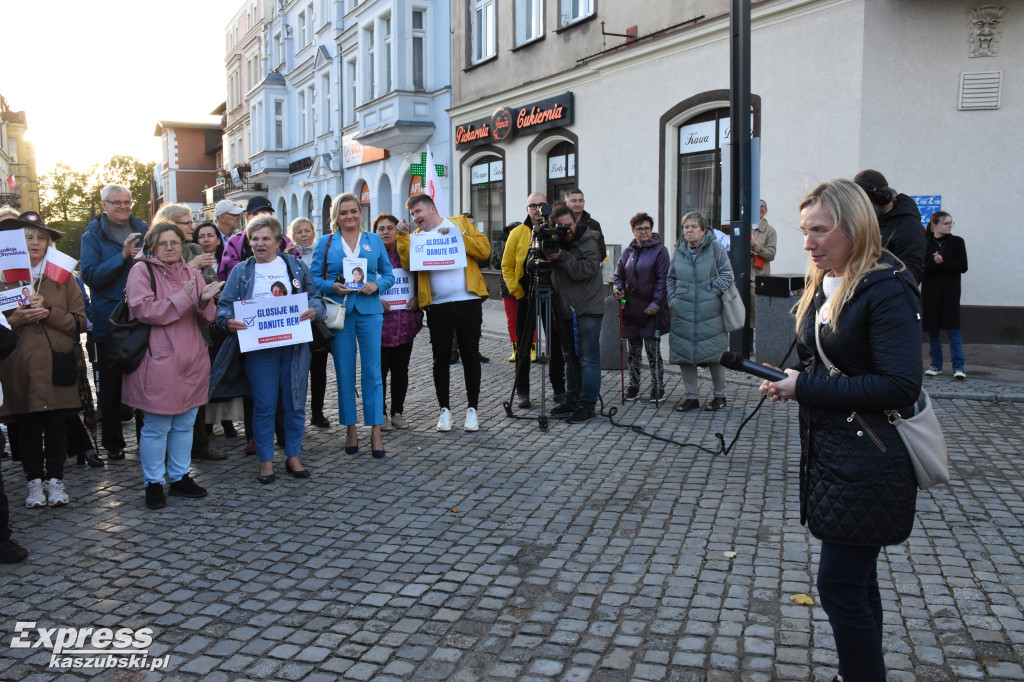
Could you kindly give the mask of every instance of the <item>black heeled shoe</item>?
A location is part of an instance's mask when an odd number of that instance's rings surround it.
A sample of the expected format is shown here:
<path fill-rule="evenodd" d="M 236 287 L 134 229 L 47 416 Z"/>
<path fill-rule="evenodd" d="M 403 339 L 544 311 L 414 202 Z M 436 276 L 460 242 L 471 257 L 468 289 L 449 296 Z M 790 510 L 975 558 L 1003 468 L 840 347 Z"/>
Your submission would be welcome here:
<path fill-rule="evenodd" d="M 100 468 L 105 467 L 105 463 L 96 453 L 90 455 L 85 458 L 85 462 L 91 467 L 96 468 Z"/>
<path fill-rule="evenodd" d="M 299 479 L 306 479 L 310 478 L 310 471 L 307 469 L 297 470 L 292 468 L 290 464 L 286 458 L 286 463 L 285 468 L 287 473 L 288 473 L 293 477 Z"/>
<path fill-rule="evenodd" d="M 259 483 L 264 485 L 274 483 L 276 479 L 276 475 L 273 473 L 266 475 L 258 475 L 258 479 Z"/>
<path fill-rule="evenodd" d="M 382 459 L 386 457 L 386 451 L 383 449 L 379 450 L 372 450 L 371 453 L 373 458 Z"/>

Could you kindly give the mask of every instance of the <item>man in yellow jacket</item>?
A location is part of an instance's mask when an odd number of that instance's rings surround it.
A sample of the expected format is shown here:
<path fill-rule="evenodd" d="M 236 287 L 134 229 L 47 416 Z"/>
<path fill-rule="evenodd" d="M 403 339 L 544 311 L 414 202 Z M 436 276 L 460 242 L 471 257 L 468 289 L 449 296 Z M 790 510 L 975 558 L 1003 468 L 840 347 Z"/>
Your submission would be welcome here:
<path fill-rule="evenodd" d="M 516 312 L 516 330 L 518 342 L 516 373 L 516 388 L 519 407 L 530 408 L 530 373 L 529 350 L 533 341 L 536 323 L 536 304 L 534 294 L 531 289 L 531 275 L 525 271 L 532 239 L 534 222 L 542 219 L 544 208 L 548 205 L 545 195 L 533 192 L 527 199 L 527 219 L 511 231 L 507 240 L 501 266 L 502 276 L 509 291 L 518 301 Z M 550 343 L 549 356 L 549 374 L 555 401 L 561 403 L 565 393 L 565 376 L 564 359 L 555 323 L 548 330 Z"/>
<path fill-rule="evenodd" d="M 457 341 L 463 364 L 468 406 L 464 427 L 465 431 L 476 431 L 479 427 L 477 412 L 481 377 L 479 347 L 482 323 L 482 301 L 489 295 L 477 261 L 489 258 L 490 242 L 469 220 L 461 216 L 446 218 L 440 217 L 430 195 L 418 193 L 407 200 L 406 205 L 417 228 L 413 233 L 436 231 L 440 234 L 459 232 L 465 249 L 467 265 L 461 269 L 418 271 L 417 276 L 417 295 L 419 307 L 426 311 L 432 348 L 435 390 L 440 409 L 437 431 L 451 431 L 450 390 L 450 354 L 454 337 Z"/>

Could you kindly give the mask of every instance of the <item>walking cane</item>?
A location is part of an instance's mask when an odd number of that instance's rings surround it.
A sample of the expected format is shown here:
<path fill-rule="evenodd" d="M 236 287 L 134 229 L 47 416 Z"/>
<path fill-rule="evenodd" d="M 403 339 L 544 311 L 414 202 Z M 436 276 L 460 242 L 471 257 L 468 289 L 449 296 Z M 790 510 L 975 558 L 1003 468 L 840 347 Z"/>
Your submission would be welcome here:
<path fill-rule="evenodd" d="M 618 311 L 619 315 L 619 334 L 620 366 L 621 404 L 624 405 L 625 403 L 624 393 L 625 389 L 624 384 L 624 369 L 623 346 L 623 322 L 622 309 L 627 299 L 624 298 L 619 301 Z"/>

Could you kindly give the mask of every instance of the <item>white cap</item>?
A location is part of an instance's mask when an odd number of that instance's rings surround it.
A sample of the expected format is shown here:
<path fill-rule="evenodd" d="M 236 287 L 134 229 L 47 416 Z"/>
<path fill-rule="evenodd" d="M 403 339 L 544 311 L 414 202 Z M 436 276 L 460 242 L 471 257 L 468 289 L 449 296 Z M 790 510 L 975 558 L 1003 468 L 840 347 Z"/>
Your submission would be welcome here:
<path fill-rule="evenodd" d="M 240 215 L 244 210 L 237 204 L 231 200 L 223 199 L 216 204 L 214 215 L 214 219 L 218 218 L 222 215 L 226 213 L 234 215 Z"/>

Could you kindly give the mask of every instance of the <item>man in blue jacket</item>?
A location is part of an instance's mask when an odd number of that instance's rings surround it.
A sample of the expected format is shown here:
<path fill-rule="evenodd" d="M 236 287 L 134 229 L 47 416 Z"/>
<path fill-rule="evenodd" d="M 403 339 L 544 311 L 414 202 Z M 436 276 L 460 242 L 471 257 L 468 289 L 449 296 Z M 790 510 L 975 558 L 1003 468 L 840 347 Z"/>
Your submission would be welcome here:
<path fill-rule="evenodd" d="M 129 189 L 119 184 L 110 184 L 101 189 L 101 201 L 105 212 L 98 215 L 87 227 L 81 243 L 81 265 L 82 279 L 91 290 L 93 315 L 93 334 L 96 345 L 99 369 L 99 400 L 102 412 L 102 445 L 111 461 L 124 459 L 124 441 L 121 423 L 121 395 L 122 373 L 109 367 L 104 341 L 108 320 L 113 310 L 124 295 L 127 276 L 141 247 L 143 237 L 149 226 L 131 215 L 133 201 Z"/>

